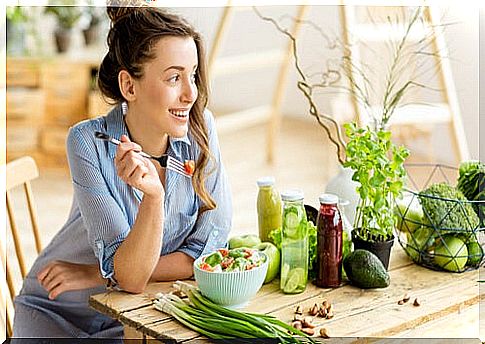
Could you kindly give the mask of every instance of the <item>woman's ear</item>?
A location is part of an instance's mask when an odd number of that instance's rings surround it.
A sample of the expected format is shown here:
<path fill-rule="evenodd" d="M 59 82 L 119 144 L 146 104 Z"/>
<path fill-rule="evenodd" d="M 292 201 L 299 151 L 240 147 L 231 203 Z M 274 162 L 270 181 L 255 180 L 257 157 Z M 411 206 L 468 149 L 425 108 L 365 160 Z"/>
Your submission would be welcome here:
<path fill-rule="evenodd" d="M 135 85 L 133 77 L 125 70 L 121 70 L 118 75 L 118 79 L 120 90 L 124 98 L 128 101 L 134 101 L 136 98 L 135 89 Z"/>

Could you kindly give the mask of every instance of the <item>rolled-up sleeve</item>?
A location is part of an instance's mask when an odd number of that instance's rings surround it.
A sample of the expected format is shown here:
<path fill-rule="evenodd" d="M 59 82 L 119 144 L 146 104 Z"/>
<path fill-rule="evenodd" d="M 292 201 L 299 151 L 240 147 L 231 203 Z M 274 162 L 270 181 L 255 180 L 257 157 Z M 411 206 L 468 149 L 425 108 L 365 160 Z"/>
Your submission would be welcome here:
<path fill-rule="evenodd" d="M 222 162 L 217 134 L 213 116 L 209 111 L 205 111 L 205 116 L 208 129 L 209 139 L 209 146 L 214 159 L 208 164 L 207 169 L 209 171 L 213 170 L 206 180 L 206 189 L 215 201 L 216 205 L 215 209 L 204 212 L 197 220 L 191 233 L 187 238 L 182 246 L 178 250 L 196 259 L 201 255 L 212 251 L 218 248 L 226 247 L 228 234 L 231 228 L 232 218 L 232 199 L 230 187 L 226 173 Z"/>
<path fill-rule="evenodd" d="M 111 193 L 108 184 L 116 181 L 107 181 L 103 175 L 101 169 L 101 163 L 113 163 L 106 157 L 100 158 L 93 138 L 89 137 L 95 131 L 76 127 L 72 127 L 69 132 L 67 140 L 67 151 L 69 164 L 73 182 L 74 195 L 87 231 L 89 243 L 98 259 L 101 273 L 104 278 L 113 279 L 114 271 L 113 261 L 116 250 L 129 233 L 130 227 L 126 215 Z"/>

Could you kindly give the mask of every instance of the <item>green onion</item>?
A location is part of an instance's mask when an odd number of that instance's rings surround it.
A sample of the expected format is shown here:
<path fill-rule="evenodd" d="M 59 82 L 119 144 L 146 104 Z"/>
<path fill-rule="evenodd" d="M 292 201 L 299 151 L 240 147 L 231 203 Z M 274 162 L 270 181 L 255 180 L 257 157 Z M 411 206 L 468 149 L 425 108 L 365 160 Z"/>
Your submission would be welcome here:
<path fill-rule="evenodd" d="M 202 295 L 196 287 L 178 280 L 174 286 L 182 291 L 188 296 L 188 300 L 183 300 L 174 295 L 162 294 L 160 293 L 156 295 L 157 300 L 154 302 L 155 308 L 172 316 L 181 323 L 191 329 L 207 337 L 215 339 L 246 338 L 275 338 L 281 343 L 297 343 L 308 342 L 315 343 L 315 341 L 303 332 L 298 330 L 270 315 L 242 312 L 229 309 L 216 304 Z M 293 335 L 301 336 L 303 338 L 297 338 Z"/>

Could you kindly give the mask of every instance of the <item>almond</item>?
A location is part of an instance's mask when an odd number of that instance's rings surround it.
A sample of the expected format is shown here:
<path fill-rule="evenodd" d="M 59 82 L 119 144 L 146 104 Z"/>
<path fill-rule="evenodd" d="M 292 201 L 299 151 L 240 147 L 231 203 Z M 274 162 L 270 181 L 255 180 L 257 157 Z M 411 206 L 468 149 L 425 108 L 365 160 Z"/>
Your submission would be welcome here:
<path fill-rule="evenodd" d="M 302 324 L 303 328 L 315 328 L 315 325 L 312 324 L 312 318 L 310 317 L 305 317 L 303 321 L 302 320 Z"/>
<path fill-rule="evenodd" d="M 302 326 L 303 327 L 301 322 L 299 321 L 293 321 L 291 325 L 293 327 L 298 330 L 302 330 Z"/>
<path fill-rule="evenodd" d="M 320 328 L 319 332 L 321 337 L 326 338 L 330 338 L 327 332 L 326 328 Z"/>
<path fill-rule="evenodd" d="M 308 335 L 313 336 L 315 332 L 314 329 L 310 328 L 302 328 L 304 329 L 300 330 Z"/>

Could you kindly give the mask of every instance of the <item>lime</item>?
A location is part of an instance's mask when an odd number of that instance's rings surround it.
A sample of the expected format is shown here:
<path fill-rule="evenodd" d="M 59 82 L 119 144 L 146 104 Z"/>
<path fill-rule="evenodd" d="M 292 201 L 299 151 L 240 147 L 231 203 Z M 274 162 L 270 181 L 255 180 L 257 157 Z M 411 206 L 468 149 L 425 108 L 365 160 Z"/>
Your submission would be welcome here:
<path fill-rule="evenodd" d="M 285 293 L 294 293 L 299 291 L 300 287 L 305 285 L 305 272 L 303 268 L 297 268 L 290 270 L 288 274 L 288 278 L 283 289 L 284 294 Z"/>
<path fill-rule="evenodd" d="M 476 266 L 480 263 L 482 259 L 484 254 L 481 246 L 477 241 L 473 242 L 467 243 L 468 255 L 467 265 L 475 267 Z"/>

